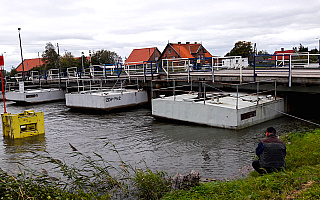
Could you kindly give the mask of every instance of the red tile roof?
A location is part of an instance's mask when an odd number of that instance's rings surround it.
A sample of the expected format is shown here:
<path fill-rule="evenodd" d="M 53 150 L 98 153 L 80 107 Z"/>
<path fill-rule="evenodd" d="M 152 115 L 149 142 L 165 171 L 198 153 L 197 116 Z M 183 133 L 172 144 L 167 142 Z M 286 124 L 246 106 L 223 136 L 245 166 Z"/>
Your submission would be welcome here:
<path fill-rule="evenodd" d="M 42 58 L 36 58 L 32 59 L 25 59 L 23 63 L 24 65 L 24 71 L 27 71 L 33 69 L 35 67 L 39 67 L 39 59 L 40 61 L 40 65 L 41 65 L 45 64 L 42 62 Z M 15 69 L 19 72 L 22 72 L 23 71 L 22 67 L 22 63 L 20 63 L 20 65 Z"/>
<path fill-rule="evenodd" d="M 129 56 L 125 62 L 125 64 L 133 64 L 131 65 L 138 64 L 143 64 L 143 61 L 149 61 L 151 57 L 155 51 L 159 51 L 156 46 L 151 48 L 135 49 L 134 49 Z"/>
<path fill-rule="evenodd" d="M 184 44 L 178 43 L 179 44 L 174 44 L 170 43 L 171 47 L 179 54 L 181 58 L 192 58 L 196 57 L 192 54 L 197 54 L 199 50 L 203 48 L 204 49 L 206 50 L 205 57 L 212 57 L 212 56 L 202 45 L 197 43 L 193 44 L 188 43 Z"/>
<path fill-rule="evenodd" d="M 39 59 L 40 61 L 40 62 L 41 67 L 44 63 L 45 64 L 42 60 L 42 58 L 36 58 L 32 59 L 24 59 L 24 63 L 23 61 L 24 67 L 24 71 L 28 71 L 33 69 L 35 67 L 39 67 Z M 15 69 L 19 72 L 22 72 L 23 71 L 21 62 L 18 67 Z M 81 57 L 74 57 L 74 59 L 81 59 Z M 87 61 L 91 60 L 90 59 L 90 57 L 86 57 Z"/>

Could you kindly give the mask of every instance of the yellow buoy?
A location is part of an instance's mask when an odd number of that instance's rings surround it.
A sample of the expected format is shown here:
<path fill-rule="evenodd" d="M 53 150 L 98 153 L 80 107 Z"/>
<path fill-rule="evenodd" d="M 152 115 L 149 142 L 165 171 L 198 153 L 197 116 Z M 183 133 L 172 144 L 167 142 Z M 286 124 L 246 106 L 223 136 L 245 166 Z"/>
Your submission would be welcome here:
<path fill-rule="evenodd" d="M 27 110 L 23 113 L 14 114 L 8 113 L 1 114 L 3 131 L 3 136 L 12 139 L 23 138 L 36 135 L 43 134 L 45 133 L 44 124 L 44 116 L 43 112 L 35 112 L 32 110 Z"/>

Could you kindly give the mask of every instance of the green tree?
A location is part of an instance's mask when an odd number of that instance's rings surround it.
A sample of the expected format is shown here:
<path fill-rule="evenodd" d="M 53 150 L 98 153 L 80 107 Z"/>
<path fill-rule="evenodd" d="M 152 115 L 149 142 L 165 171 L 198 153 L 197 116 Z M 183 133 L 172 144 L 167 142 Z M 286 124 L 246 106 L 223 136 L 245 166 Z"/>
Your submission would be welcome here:
<path fill-rule="evenodd" d="M 62 56 L 61 57 L 61 66 L 62 68 L 66 68 L 75 67 L 76 65 L 75 63 L 76 61 L 74 57 L 71 52 L 64 52 L 66 53 Z"/>
<path fill-rule="evenodd" d="M 242 41 L 238 41 L 234 46 L 232 50 L 225 55 L 228 56 L 237 56 L 248 57 L 248 55 L 253 54 L 253 50 L 252 43 L 250 42 Z"/>
<path fill-rule="evenodd" d="M 300 42 L 300 45 L 298 49 L 299 52 L 308 52 L 308 47 L 304 47 Z"/>
<path fill-rule="evenodd" d="M 116 53 L 111 51 L 105 50 L 102 49 L 102 50 L 97 51 L 93 53 L 91 60 L 91 61 L 93 65 L 108 64 L 113 64 L 118 62 L 122 62 L 122 58 Z"/>
<path fill-rule="evenodd" d="M 14 77 L 16 73 L 17 74 L 18 73 L 17 69 L 13 67 L 12 67 L 10 72 L 9 75 L 10 77 Z"/>
<path fill-rule="evenodd" d="M 318 63 L 319 61 L 319 56 L 315 55 L 311 55 L 310 57 L 310 61 L 314 63 Z M 318 54 L 319 53 L 318 49 L 314 48 L 315 49 L 312 49 L 308 52 L 311 54 Z"/>
<path fill-rule="evenodd" d="M 48 43 L 47 43 L 45 47 L 45 51 L 42 54 L 42 60 L 45 64 L 46 66 L 45 70 L 46 69 L 58 68 L 58 64 L 57 66 L 58 60 L 58 55 L 56 51 L 55 52 L 55 48 L 50 42 Z"/>

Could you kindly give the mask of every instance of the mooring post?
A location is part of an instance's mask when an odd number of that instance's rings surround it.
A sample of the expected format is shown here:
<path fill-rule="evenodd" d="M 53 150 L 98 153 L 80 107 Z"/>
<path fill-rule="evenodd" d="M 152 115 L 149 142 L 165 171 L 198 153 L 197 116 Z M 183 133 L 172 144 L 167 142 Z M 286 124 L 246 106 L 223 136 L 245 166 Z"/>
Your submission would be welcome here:
<path fill-rule="evenodd" d="M 259 103 L 259 82 L 257 82 L 257 106 Z"/>
<path fill-rule="evenodd" d="M 175 80 L 173 80 L 173 92 L 174 102 L 175 100 Z"/>
<path fill-rule="evenodd" d="M 213 56 L 211 61 L 212 73 L 212 83 L 214 83 L 214 62 L 213 58 L 214 60 Z"/>
<path fill-rule="evenodd" d="M 190 80 L 190 60 L 188 58 L 187 72 L 188 70 L 188 84 Z"/>
<path fill-rule="evenodd" d="M 237 85 L 236 90 L 237 88 L 237 92 L 236 105 L 236 110 L 238 110 L 238 100 L 239 96 L 238 89 L 239 85 Z"/>
<path fill-rule="evenodd" d="M 277 93 L 277 83 L 275 78 L 275 99 L 276 101 Z"/>
<path fill-rule="evenodd" d="M 207 84 L 203 83 L 204 89 L 204 97 L 203 95 L 204 100 L 204 104 L 205 104 L 206 96 L 206 85 Z"/>
<path fill-rule="evenodd" d="M 291 55 L 289 55 L 289 87 L 291 87 L 291 83 L 292 79 L 291 81 L 292 75 L 292 70 L 291 72 L 292 68 L 292 65 L 291 67 L 292 62 L 291 59 Z"/>

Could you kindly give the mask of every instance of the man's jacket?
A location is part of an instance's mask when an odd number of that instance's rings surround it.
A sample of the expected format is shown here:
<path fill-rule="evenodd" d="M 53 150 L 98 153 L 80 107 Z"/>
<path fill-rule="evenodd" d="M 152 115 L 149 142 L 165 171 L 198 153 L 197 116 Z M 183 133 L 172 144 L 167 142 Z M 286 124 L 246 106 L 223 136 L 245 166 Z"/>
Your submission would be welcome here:
<path fill-rule="evenodd" d="M 282 140 L 278 139 L 276 135 L 272 134 L 266 138 L 261 141 L 256 149 L 256 153 L 259 158 L 259 163 L 261 167 L 268 168 L 274 168 L 279 169 L 283 167 L 285 167 L 286 145 L 285 144 Z"/>

